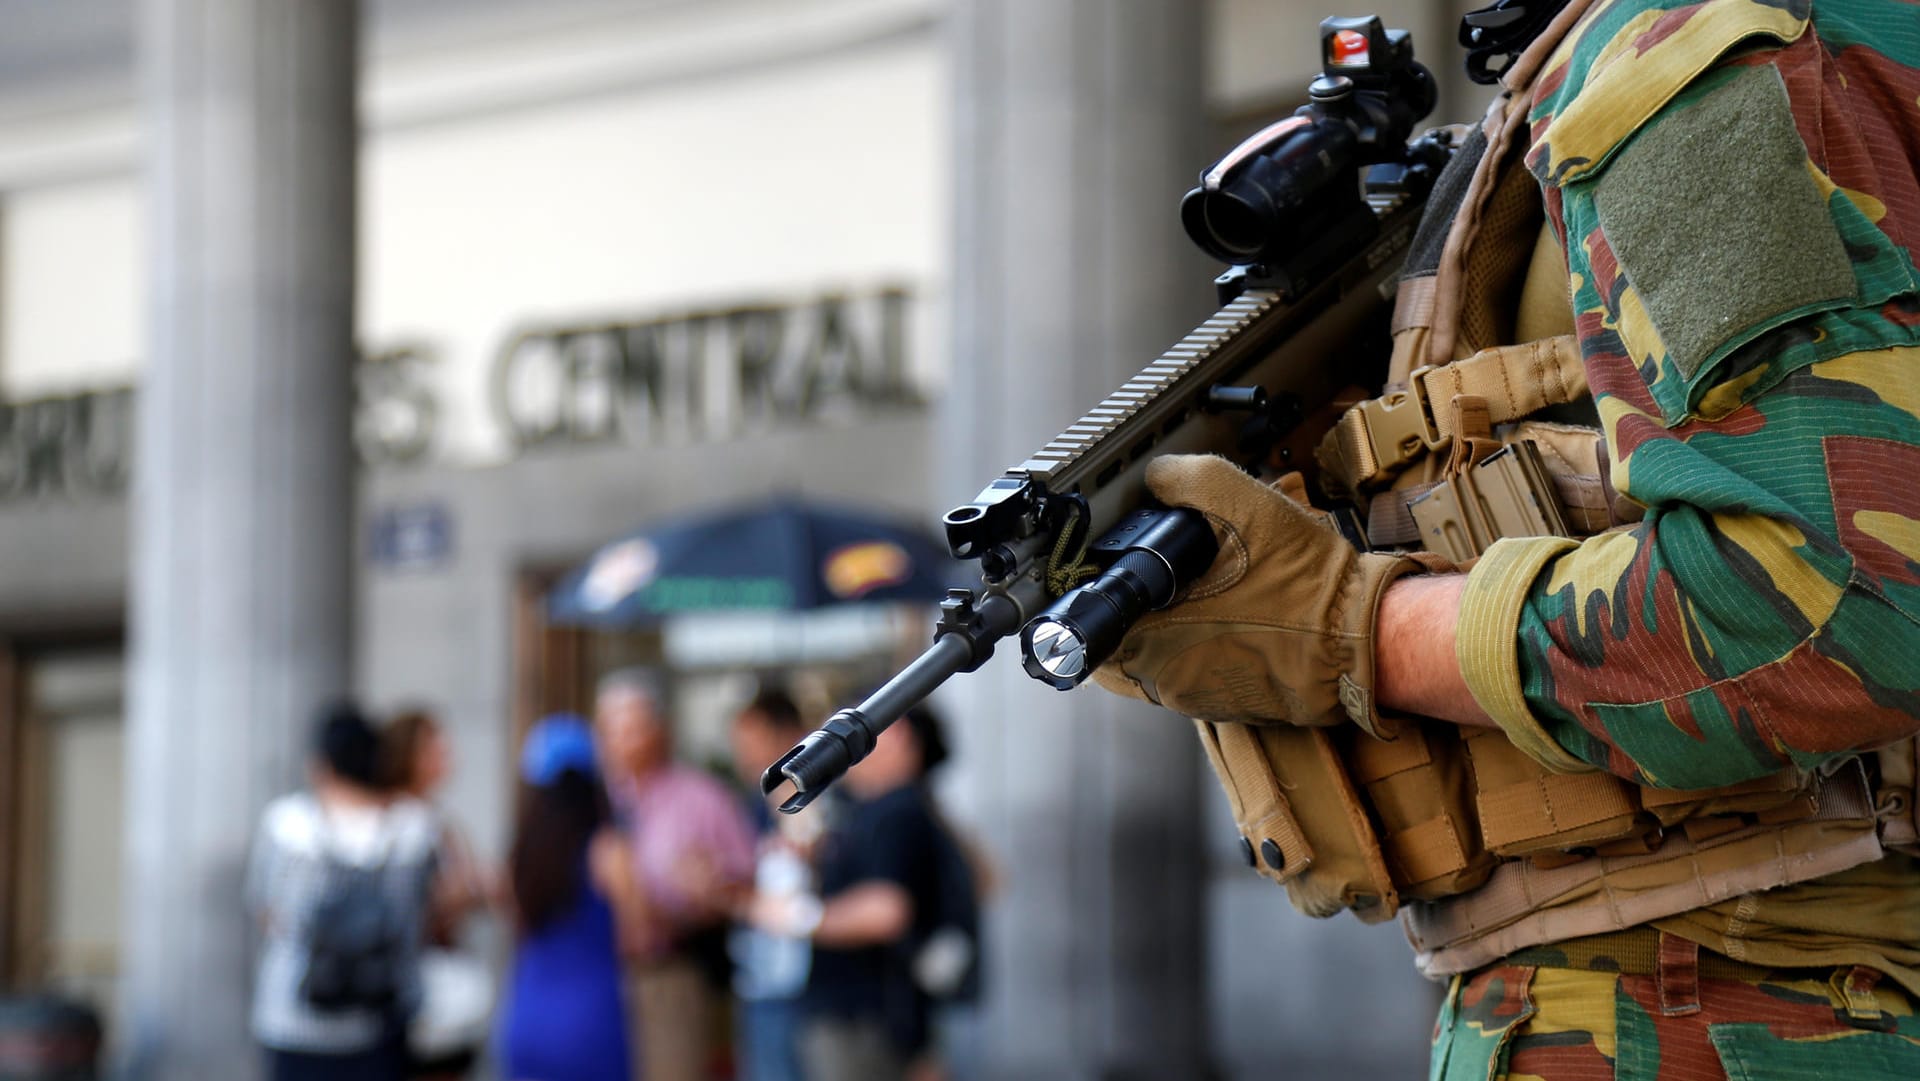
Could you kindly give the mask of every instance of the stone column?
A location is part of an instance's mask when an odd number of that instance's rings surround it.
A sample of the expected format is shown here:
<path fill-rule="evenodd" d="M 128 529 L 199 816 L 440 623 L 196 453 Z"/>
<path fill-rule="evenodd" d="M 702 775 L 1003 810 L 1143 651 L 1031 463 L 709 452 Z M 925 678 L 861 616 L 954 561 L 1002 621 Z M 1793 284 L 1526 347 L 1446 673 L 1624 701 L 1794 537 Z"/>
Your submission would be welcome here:
<path fill-rule="evenodd" d="M 953 291 L 953 382 L 943 404 L 940 494 L 947 502 L 963 502 L 1154 358 L 1211 309 L 1210 268 L 1192 252 L 1178 225 L 1177 203 L 1204 163 L 1200 10 L 1180 0 L 960 0 L 954 7 L 957 222 Z M 991 997 L 978 1039 L 989 1077 L 1126 1078 L 1204 1077 L 1202 887 L 1197 744 L 1190 724 L 1175 715 L 1126 703 L 1091 687 L 1062 695 L 1023 675 L 1015 643 L 1006 642 L 989 667 L 948 685 L 959 753 L 955 792 L 1005 874 L 989 913 Z"/>
<path fill-rule="evenodd" d="M 357 4 L 352 0 L 152 0 L 139 6 L 150 243 L 148 363 L 141 382 L 132 524 L 131 683 L 128 749 L 128 877 L 121 1033 L 131 1078 L 187 1080 L 252 1077 L 259 1057 L 246 1035 L 252 928 L 241 902 L 241 876 L 257 814 L 267 800 L 299 782 L 307 727 L 317 703 L 350 687 L 350 572 L 353 543 L 349 422 L 354 290 Z"/>

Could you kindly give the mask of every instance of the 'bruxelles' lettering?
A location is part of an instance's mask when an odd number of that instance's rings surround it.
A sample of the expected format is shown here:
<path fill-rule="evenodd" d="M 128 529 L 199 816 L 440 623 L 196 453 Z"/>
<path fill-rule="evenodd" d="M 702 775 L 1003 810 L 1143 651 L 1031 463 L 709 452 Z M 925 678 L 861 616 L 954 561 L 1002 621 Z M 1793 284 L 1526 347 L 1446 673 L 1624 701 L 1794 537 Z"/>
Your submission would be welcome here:
<path fill-rule="evenodd" d="M 425 457 L 433 447 L 440 411 L 427 372 L 438 355 L 428 347 L 411 344 L 364 356 L 355 369 L 354 441 L 361 463 L 371 467 L 412 463 Z"/>
<path fill-rule="evenodd" d="M 781 422 L 852 418 L 875 408 L 921 405 L 908 365 L 907 291 L 895 288 L 862 294 L 832 295 L 801 304 L 744 306 L 643 321 L 542 329 L 518 334 L 502 349 L 492 373 L 494 411 L 518 450 L 558 444 L 719 437 Z M 116 387 L 70 395 L 0 403 L 0 503 L 45 496 L 117 495 L 126 488 L 132 463 L 134 388 Z M 432 371 L 438 355 L 427 346 L 408 345 L 362 356 L 355 368 L 354 442 L 362 465 L 377 467 L 417 462 L 433 451 L 441 414 Z"/>
<path fill-rule="evenodd" d="M 610 441 L 713 438 L 784 420 L 817 420 L 881 407 L 917 405 L 921 400 L 908 372 L 906 315 L 910 296 L 902 289 L 867 294 L 829 296 L 798 305 L 748 306 L 633 322 L 611 322 L 530 330 L 511 338 L 498 357 L 491 377 L 494 414 L 517 448 Z"/>
<path fill-rule="evenodd" d="M 134 387 L 112 387 L 76 394 L 0 403 L 0 504 L 39 497 L 116 496 L 124 491 L 129 479 L 133 453 Z M 422 347 L 407 347 L 365 357 L 356 365 L 355 444 L 361 463 L 372 467 L 416 461 L 430 450 L 439 411 L 419 369 L 434 357 Z"/>
<path fill-rule="evenodd" d="M 0 404 L 0 501 L 11 501 L 44 494 L 110 494 L 122 491 L 128 479 L 131 456 L 133 392 L 130 388 L 115 388 L 83 393 Z"/>

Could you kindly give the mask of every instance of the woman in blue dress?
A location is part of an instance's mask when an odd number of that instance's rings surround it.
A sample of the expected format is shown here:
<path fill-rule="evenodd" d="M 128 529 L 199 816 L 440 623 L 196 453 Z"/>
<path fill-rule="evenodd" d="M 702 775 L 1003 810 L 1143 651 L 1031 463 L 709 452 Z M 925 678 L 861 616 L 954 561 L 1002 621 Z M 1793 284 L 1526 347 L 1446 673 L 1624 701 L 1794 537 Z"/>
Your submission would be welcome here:
<path fill-rule="evenodd" d="M 541 720 L 527 736 L 520 768 L 526 785 L 509 862 L 509 879 L 518 928 L 512 977 L 500 1021 L 497 1044 L 504 1077 L 512 1081 L 641 1081 L 630 1076 L 630 1041 L 621 995 L 620 938 L 642 925 L 646 915 L 627 849 L 614 830 L 595 762 L 592 734 L 583 718 L 559 714 Z"/>

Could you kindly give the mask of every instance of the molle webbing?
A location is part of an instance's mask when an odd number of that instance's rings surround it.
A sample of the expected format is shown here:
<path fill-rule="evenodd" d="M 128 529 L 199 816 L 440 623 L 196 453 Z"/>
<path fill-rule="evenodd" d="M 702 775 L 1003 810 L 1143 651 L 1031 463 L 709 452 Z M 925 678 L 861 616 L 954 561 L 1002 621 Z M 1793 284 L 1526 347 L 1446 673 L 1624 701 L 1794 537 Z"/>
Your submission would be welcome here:
<path fill-rule="evenodd" d="M 1455 895 L 1483 883 L 1497 861 L 1479 840 L 1479 826 L 1470 801 L 1436 798 L 1436 793 L 1463 792 L 1471 786 L 1470 767 L 1457 734 L 1445 728 L 1408 720 L 1395 740 L 1385 742 L 1354 729 L 1341 747 L 1349 774 L 1364 795 L 1399 893 L 1407 898 L 1430 899 Z"/>
<path fill-rule="evenodd" d="M 1464 741 L 1474 774 L 1474 798 L 1486 846 L 1499 855 L 1511 857 L 1553 853 L 1640 836 L 1644 828 L 1635 823 L 1640 813 L 1633 787 L 1607 773 L 1552 773 L 1544 770 L 1496 729 L 1476 729 Z"/>
<path fill-rule="evenodd" d="M 1406 389 L 1364 402 L 1345 413 L 1320 446 L 1321 465 L 1350 492 L 1371 492 L 1412 462 L 1449 444 L 1454 436 L 1451 403 L 1459 395 L 1483 399 L 1491 424 L 1515 422 L 1552 406 L 1569 404 L 1587 395 L 1586 373 L 1574 337 L 1564 336 L 1512 346 L 1493 347 L 1443 367 L 1422 368 L 1413 372 Z"/>
<path fill-rule="evenodd" d="M 1879 859 L 1885 846 L 1915 833 L 1912 809 L 1916 740 L 1879 752 L 1874 781 L 1857 758 L 1827 777 L 1790 771 L 1712 790 L 1645 789 L 1603 772 L 1558 773 L 1547 770 L 1493 729 L 1472 731 L 1406 718 L 1392 742 L 1352 730 L 1196 722 L 1203 745 L 1228 797 L 1250 867 L 1286 888 L 1295 907 L 1321 918 L 1349 908 L 1368 923 L 1400 911 L 1429 975 L 1470 970 L 1530 945 L 1627 928 L 1747 893 L 1809 880 Z"/>
<path fill-rule="evenodd" d="M 1744 825 L 1718 833 L 1682 830 L 1666 833 L 1650 851 L 1636 855 L 1593 854 L 1563 864 L 1520 859 L 1500 865 L 1479 890 L 1437 902 L 1415 902 L 1402 909 L 1402 920 L 1423 974 L 1434 977 L 1473 970 L 1528 947 L 1625 929 L 1750 893 L 1814 879 L 1879 859 L 1883 853 L 1864 771 L 1856 759 L 1815 785 L 1812 816 L 1796 822 Z"/>
<path fill-rule="evenodd" d="M 1576 340 L 1570 335 L 1516 345 L 1493 347 L 1461 361 L 1420 373 L 1415 381 L 1423 385 L 1427 402 L 1448 402 L 1457 396 L 1473 396 L 1487 401 L 1491 422 L 1497 424 L 1518 420 L 1555 405 L 1568 404 L 1586 396 L 1588 389 L 1585 369 Z M 1447 410 L 1439 410 L 1436 417 L 1442 438 L 1449 438 Z"/>

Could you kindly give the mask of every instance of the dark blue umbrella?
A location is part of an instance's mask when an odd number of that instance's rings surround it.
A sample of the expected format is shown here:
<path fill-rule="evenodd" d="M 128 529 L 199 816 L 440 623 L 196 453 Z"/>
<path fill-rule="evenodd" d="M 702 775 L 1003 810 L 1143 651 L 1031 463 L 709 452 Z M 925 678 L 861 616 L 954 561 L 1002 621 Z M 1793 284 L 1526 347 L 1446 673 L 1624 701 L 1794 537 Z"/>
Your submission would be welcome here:
<path fill-rule="evenodd" d="M 926 534 L 859 509 L 783 498 L 771 502 L 717 511 L 647 529 L 608 545 L 566 576 L 548 597 L 549 616 L 554 622 L 611 626 L 646 625 L 677 613 L 749 610 L 806 610 L 859 602 L 935 601 L 957 577 L 960 564 Z"/>

